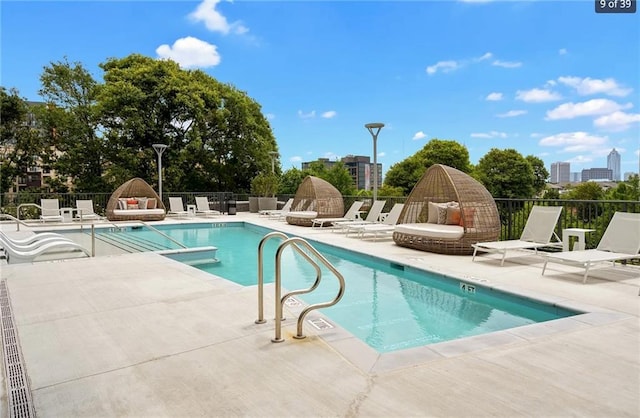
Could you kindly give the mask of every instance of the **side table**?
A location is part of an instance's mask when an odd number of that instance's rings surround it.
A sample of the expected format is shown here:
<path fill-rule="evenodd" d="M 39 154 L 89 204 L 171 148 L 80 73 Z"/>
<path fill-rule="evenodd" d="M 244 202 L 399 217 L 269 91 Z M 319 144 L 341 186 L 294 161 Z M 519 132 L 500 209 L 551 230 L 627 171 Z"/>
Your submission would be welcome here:
<path fill-rule="evenodd" d="M 585 250 L 585 234 L 589 232 L 594 232 L 596 229 L 571 228 L 563 229 L 562 239 L 563 243 L 563 251 L 569 251 L 570 237 L 575 237 L 576 241 L 573 247 L 573 250 Z"/>

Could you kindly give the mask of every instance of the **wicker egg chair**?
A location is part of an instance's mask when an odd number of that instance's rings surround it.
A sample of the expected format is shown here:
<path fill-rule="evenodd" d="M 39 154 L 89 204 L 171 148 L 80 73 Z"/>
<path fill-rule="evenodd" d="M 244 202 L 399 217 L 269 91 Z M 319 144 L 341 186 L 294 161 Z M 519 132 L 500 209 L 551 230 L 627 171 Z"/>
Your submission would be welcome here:
<path fill-rule="evenodd" d="M 140 178 L 133 178 L 120 186 L 113 192 L 107 204 L 106 211 L 107 219 L 111 221 L 128 221 L 132 220 L 153 221 L 164 219 L 166 210 L 164 205 L 158 195 L 148 183 Z M 132 211 L 124 211 L 118 210 L 118 203 L 120 198 L 141 197 L 151 198 L 156 200 L 156 209 Z"/>
<path fill-rule="evenodd" d="M 287 215 L 286 219 L 289 224 L 303 226 L 312 226 L 313 219 L 318 218 L 331 218 L 344 216 L 344 202 L 341 193 L 332 185 L 328 182 L 320 178 L 312 176 L 307 176 L 300 185 L 297 190 L 290 211 Z"/>
<path fill-rule="evenodd" d="M 498 239 L 501 227 L 498 210 L 493 197 L 483 185 L 465 173 L 449 166 L 435 164 L 428 169 L 413 189 L 406 201 L 393 236 L 395 243 L 400 246 L 426 251 L 445 254 L 469 255 L 473 253 L 472 244 L 482 241 L 494 241 Z M 429 202 L 438 203 L 457 202 L 459 219 L 447 225 L 435 224 L 429 217 Z"/>

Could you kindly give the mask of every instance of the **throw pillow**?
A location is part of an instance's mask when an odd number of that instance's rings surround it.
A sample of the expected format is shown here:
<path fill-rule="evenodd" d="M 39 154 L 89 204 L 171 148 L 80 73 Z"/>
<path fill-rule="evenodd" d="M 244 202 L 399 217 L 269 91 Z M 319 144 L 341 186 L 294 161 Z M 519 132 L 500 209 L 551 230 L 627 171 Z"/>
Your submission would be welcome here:
<path fill-rule="evenodd" d="M 459 207 L 449 206 L 448 208 L 447 206 L 446 219 L 446 224 L 451 225 L 460 225 L 461 215 Z"/>
<path fill-rule="evenodd" d="M 157 202 L 155 198 L 149 198 L 147 201 L 146 209 L 155 209 L 157 206 Z"/>
<path fill-rule="evenodd" d="M 446 205 L 444 206 L 442 206 L 438 205 L 438 214 L 437 223 L 440 224 L 446 224 L 447 218 L 447 209 Z"/>
<path fill-rule="evenodd" d="M 147 209 L 147 205 L 148 199 L 146 198 L 137 198 L 138 200 L 138 208 L 141 209 Z"/>
<path fill-rule="evenodd" d="M 464 208 L 463 207 L 459 225 L 468 228 L 473 228 L 474 224 L 475 208 Z"/>
<path fill-rule="evenodd" d="M 429 202 L 428 205 L 428 214 L 427 223 L 438 223 L 438 204 L 437 204 L 433 202 Z"/>
<path fill-rule="evenodd" d="M 428 212 L 427 223 L 445 223 L 438 220 L 444 215 L 441 215 L 442 209 L 446 210 L 448 203 L 442 203 L 428 202 Z"/>

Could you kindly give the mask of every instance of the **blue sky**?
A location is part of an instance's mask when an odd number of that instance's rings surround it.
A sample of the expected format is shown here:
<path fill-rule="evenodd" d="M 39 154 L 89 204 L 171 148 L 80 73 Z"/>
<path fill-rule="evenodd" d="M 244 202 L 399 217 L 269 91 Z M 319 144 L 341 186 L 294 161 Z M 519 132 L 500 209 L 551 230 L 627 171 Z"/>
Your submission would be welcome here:
<path fill-rule="evenodd" d="M 153 57 L 174 59 L 184 68 L 200 68 L 220 81 L 231 83 L 259 102 L 273 127 L 284 169 L 322 157 L 333 159 L 347 155 L 373 155 L 372 138 L 363 125 L 369 122 L 386 123 L 377 140 L 378 160 L 385 169 L 421 149 L 431 138 L 455 140 L 467 146 L 474 164 L 492 148 L 516 148 L 521 154 L 542 157 L 548 169 L 553 161 L 571 161 L 571 172 L 592 167 L 606 167 L 606 156 L 614 147 L 622 154 L 622 172 L 638 171 L 640 156 L 640 14 L 595 14 L 593 1 L 370 1 L 196 1 L 4 1 L 0 2 L 1 24 L 0 85 L 18 89 L 22 97 L 38 101 L 39 77 L 44 66 L 67 57 L 72 62 L 80 61 L 101 82 L 103 77 L 97 65 L 109 58 L 138 53 Z"/>

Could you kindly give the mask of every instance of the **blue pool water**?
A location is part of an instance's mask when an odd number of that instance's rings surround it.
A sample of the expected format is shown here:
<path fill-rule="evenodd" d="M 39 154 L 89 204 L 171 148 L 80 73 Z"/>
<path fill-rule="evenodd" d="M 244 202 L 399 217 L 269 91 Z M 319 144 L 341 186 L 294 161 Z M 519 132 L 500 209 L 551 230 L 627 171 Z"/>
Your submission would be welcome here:
<path fill-rule="evenodd" d="M 376 350 L 382 353 L 506 329 L 571 316 L 579 313 L 555 306 L 545 304 L 436 274 L 398 265 L 379 259 L 317 243 L 311 242 L 345 277 L 346 291 L 341 301 L 333 307 L 322 309 L 322 313 Z M 257 249 L 260 239 L 271 230 L 241 223 L 225 224 L 178 225 L 158 227 L 166 234 L 190 247 L 217 246 L 219 263 L 202 265 L 197 267 L 245 286 L 257 285 Z M 282 280 L 283 288 L 290 290 L 308 288 L 315 280 L 315 270 L 302 258 L 289 248 L 283 252 Z M 297 297 L 309 304 L 332 300 L 338 292 L 338 280 L 327 270 L 323 269 L 321 285 L 313 293 Z M 264 249 L 264 277 L 266 284 L 274 281 L 274 256 L 280 239 L 270 239 Z M 139 238 L 161 242 L 159 235 L 144 228 L 127 232 Z"/>

